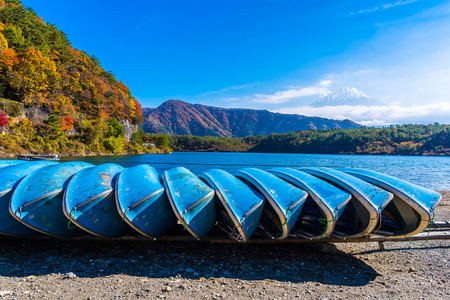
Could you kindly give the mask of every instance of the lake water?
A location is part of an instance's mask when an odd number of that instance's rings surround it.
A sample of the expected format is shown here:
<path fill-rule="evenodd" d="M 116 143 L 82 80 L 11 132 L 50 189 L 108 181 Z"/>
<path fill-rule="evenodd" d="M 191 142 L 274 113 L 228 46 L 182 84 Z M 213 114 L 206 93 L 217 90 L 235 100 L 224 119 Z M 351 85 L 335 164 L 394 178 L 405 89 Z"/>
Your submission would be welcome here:
<path fill-rule="evenodd" d="M 244 167 L 255 167 L 263 169 L 268 169 L 274 167 L 297 167 L 312 166 L 335 167 L 354 167 L 368 169 L 389 174 L 428 188 L 438 190 L 450 190 L 450 157 L 404 156 L 351 155 L 296 154 L 252 153 L 233 153 L 175 152 L 169 155 L 153 154 L 118 156 L 74 157 L 63 157 L 62 161 L 80 160 L 96 164 L 111 162 L 127 167 L 145 163 L 154 167 L 159 173 L 177 166 L 183 166 L 197 174 L 212 168 L 219 168 L 232 173 Z"/>

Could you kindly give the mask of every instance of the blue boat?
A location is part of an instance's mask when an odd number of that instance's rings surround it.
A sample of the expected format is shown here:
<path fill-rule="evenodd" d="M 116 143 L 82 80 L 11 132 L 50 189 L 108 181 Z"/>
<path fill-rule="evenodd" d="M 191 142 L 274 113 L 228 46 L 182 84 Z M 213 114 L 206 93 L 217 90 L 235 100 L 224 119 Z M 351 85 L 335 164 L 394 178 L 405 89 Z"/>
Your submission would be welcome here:
<path fill-rule="evenodd" d="M 63 201 L 63 210 L 65 215 L 77 226 L 94 235 L 102 237 L 119 237 L 125 235 L 129 227 L 117 211 L 114 194 L 114 186 L 116 181 L 116 177 L 124 168 L 116 164 L 108 163 L 82 170 L 73 176 L 70 180 L 65 191 Z"/>
<path fill-rule="evenodd" d="M 273 168 L 269 172 L 306 191 L 309 195 L 305 202 L 302 212 L 296 225 L 293 231 L 296 235 L 311 239 L 318 239 L 330 236 L 332 233 L 338 220 L 352 196 L 348 193 L 321 179 L 295 169 L 287 168 Z"/>
<path fill-rule="evenodd" d="M 73 174 L 93 165 L 82 162 L 68 162 L 66 163 L 46 166 L 39 169 L 22 179 L 13 192 L 10 202 L 9 211 L 16 219 L 33 229 L 46 234 L 58 236 L 77 236 L 85 234 L 82 230 L 78 228 L 68 227 L 68 220 L 64 215 L 62 208 L 62 199 L 66 183 Z"/>
<path fill-rule="evenodd" d="M 116 203 L 120 216 L 133 228 L 140 233 L 151 238 L 159 237 L 176 225 L 177 221 L 176 217 L 172 209 L 159 176 L 154 168 L 146 164 L 143 164 L 124 169 L 118 176 L 115 186 L 115 195 Z"/>
<path fill-rule="evenodd" d="M 384 211 L 382 222 L 384 229 L 393 235 L 389 234 L 389 237 L 411 236 L 421 232 L 428 227 L 431 220 L 431 216 L 434 210 L 443 197 L 437 192 L 422 187 L 388 175 L 368 170 L 348 168 L 339 169 L 346 173 L 371 183 L 394 194 L 394 198 L 387 206 Z"/>
<path fill-rule="evenodd" d="M 177 167 L 164 172 L 163 181 L 170 203 L 176 216 L 180 222 L 195 238 L 199 239 L 205 237 L 212 228 L 215 223 L 216 217 L 216 212 L 214 200 L 214 190 L 209 187 L 196 176 L 184 167 Z"/>
<path fill-rule="evenodd" d="M 13 190 L 18 184 L 22 178 L 43 167 L 56 164 L 55 162 L 46 162 L 43 161 L 39 162 L 24 163 L 7 166 L 0 169 L 0 233 L 8 235 L 33 235 L 38 232 L 21 223 L 9 213 L 9 205 Z"/>
<path fill-rule="evenodd" d="M 382 231 L 382 224 L 380 224 L 381 216 L 382 212 L 393 198 L 393 194 L 362 180 L 348 174 L 333 169 L 322 167 L 309 167 L 307 168 L 298 168 L 302 171 L 318 177 L 330 182 L 351 193 L 353 197 L 336 224 L 336 228 L 333 234 L 341 237 L 354 238 L 365 236 L 370 234 L 375 230 L 378 232 Z"/>
<path fill-rule="evenodd" d="M 11 166 L 19 164 L 25 163 L 25 161 L 17 160 L 0 160 L 0 168 Z"/>
<path fill-rule="evenodd" d="M 246 168 L 238 171 L 236 176 L 241 179 L 252 188 L 258 191 L 264 196 L 266 200 L 259 226 L 260 226 L 265 234 L 274 239 L 283 239 L 289 236 L 289 233 L 299 218 L 301 211 L 308 194 L 304 191 L 270 173 L 254 168 Z"/>
<path fill-rule="evenodd" d="M 220 169 L 211 169 L 199 175 L 199 177 L 215 190 L 216 198 L 217 217 L 219 225 L 231 238 L 244 243 L 248 241 L 258 226 L 264 206 L 264 197 L 258 196 L 246 185 L 236 177 Z"/>

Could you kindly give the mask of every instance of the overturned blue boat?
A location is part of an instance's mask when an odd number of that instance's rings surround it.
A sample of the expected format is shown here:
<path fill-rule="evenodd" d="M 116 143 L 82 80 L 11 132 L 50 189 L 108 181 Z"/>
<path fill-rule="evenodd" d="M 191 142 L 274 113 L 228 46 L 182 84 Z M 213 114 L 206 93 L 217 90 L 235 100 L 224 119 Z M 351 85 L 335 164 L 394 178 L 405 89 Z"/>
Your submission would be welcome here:
<path fill-rule="evenodd" d="M 316 177 L 295 169 L 287 168 L 275 168 L 268 171 L 271 173 L 306 191 L 309 195 L 305 202 L 302 212 L 297 223 L 294 227 L 292 233 L 299 236 L 311 239 L 318 239 L 330 236 L 334 230 L 336 224 L 350 200 L 352 196 L 348 193 L 325 181 Z"/>
<path fill-rule="evenodd" d="M 265 234 L 274 239 L 284 239 L 289 236 L 290 231 L 296 223 L 299 217 L 306 198 L 308 194 L 304 191 L 285 181 L 267 172 L 253 168 L 246 168 L 238 171 L 236 176 L 245 182 L 249 186 L 263 195 L 266 200 L 259 226 Z"/>
<path fill-rule="evenodd" d="M 264 198 L 257 193 L 255 193 L 239 179 L 225 171 L 218 169 L 211 169 L 199 175 L 200 178 L 206 182 L 209 186 L 215 190 L 218 226 L 227 233 L 229 237 L 241 242 L 247 242 L 253 234 L 258 226 L 264 206 Z"/>
<path fill-rule="evenodd" d="M 114 190 L 115 178 L 124 168 L 116 164 L 108 163 L 85 169 L 72 176 L 65 190 L 62 207 L 65 215 L 73 223 L 80 228 L 94 235 L 105 237 L 119 237 L 125 235 L 129 227 L 119 214 L 116 205 L 114 195 Z"/>
<path fill-rule="evenodd" d="M 432 214 L 442 197 L 438 192 L 426 189 L 422 187 L 389 175 L 373 171 L 354 168 L 345 168 L 340 170 L 377 186 L 394 194 L 394 198 L 388 205 L 383 212 L 381 221 L 383 225 L 384 235 L 391 238 L 411 236 L 421 232 L 429 226 Z"/>
<path fill-rule="evenodd" d="M 125 169 L 117 164 L 105 164 L 97 166 L 82 162 L 57 163 L 48 161 L 22 162 L 0 160 L 0 234 L 21 236 L 42 233 L 55 236 L 73 237 L 89 233 L 103 237 L 119 237 L 135 232 L 154 238 L 178 234 L 184 228 L 197 239 L 218 234 L 212 240 L 225 236 L 223 231 L 232 239 L 242 242 L 265 236 L 275 239 L 294 237 L 319 240 L 328 237 L 385 240 L 420 238 L 424 236 L 418 233 L 431 226 L 435 209 L 441 199 L 440 194 L 391 176 L 368 170 L 344 168 L 338 170 L 320 167 L 296 168 L 276 168 L 265 171 L 253 168 L 242 169 L 233 175 L 222 170 L 214 169 L 206 171 L 198 177 L 185 168 L 180 167 L 165 171 L 162 178 L 150 165 L 140 165 Z M 189 235 L 186 231 L 184 235 L 174 239 L 189 240 Z"/>
<path fill-rule="evenodd" d="M 35 162 L 15 164 L 7 166 L 0 169 L 0 233 L 10 235 L 33 235 L 38 232 L 23 224 L 13 217 L 9 212 L 9 207 L 12 194 L 14 189 L 24 177 L 43 167 L 56 164 L 55 162 L 46 162 L 43 161 L 39 162 Z"/>
<path fill-rule="evenodd" d="M 29 227 L 35 230 L 46 234 L 58 236 L 77 236 L 85 234 L 79 227 L 68 227 L 68 220 L 65 216 L 62 210 L 62 199 L 67 180 L 74 174 L 93 165 L 83 162 L 69 162 L 60 164 L 46 166 L 39 169 L 22 179 L 15 189 L 11 197 L 9 209 L 10 213 L 18 220 Z"/>
<path fill-rule="evenodd" d="M 383 232 L 383 225 L 380 221 L 382 212 L 393 198 L 393 194 L 360 179 L 350 175 L 333 169 L 322 167 L 309 167 L 307 168 L 300 168 L 299 170 L 323 179 L 351 193 L 352 197 L 349 204 L 345 208 L 337 222 L 333 235 L 346 238 L 355 238 L 365 236 L 370 234 L 374 231 Z"/>
<path fill-rule="evenodd" d="M 212 228 L 216 221 L 216 212 L 214 200 L 214 190 L 209 187 L 195 175 L 185 168 L 181 167 L 177 167 L 164 172 L 163 181 L 169 200 L 174 212 L 180 222 L 195 238 L 199 239 L 205 237 Z"/>
<path fill-rule="evenodd" d="M 143 235 L 153 238 L 160 237 L 176 225 L 177 220 L 168 199 L 160 178 L 158 174 L 154 168 L 146 164 L 142 164 L 129 168 L 123 170 L 117 177 L 117 181 L 115 185 L 115 198 L 119 214 L 130 226 Z"/>

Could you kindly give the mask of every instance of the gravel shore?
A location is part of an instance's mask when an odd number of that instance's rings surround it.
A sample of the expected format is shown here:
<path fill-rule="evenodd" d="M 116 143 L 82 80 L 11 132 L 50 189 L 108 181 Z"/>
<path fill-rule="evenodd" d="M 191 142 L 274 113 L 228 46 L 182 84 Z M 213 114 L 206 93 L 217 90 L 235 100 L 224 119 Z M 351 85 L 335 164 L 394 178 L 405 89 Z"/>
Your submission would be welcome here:
<path fill-rule="evenodd" d="M 387 242 L 385 251 L 380 251 L 377 243 L 336 244 L 337 252 L 333 246 L 328 246 L 325 252 L 320 244 L 269 245 L 253 244 L 224 244 L 111 241 L 94 241 L 40 240 L 2 237 L 0 241 L 0 299 L 135 299 L 139 298 L 194 299 L 362 299 L 404 298 L 409 299 L 450 299 L 450 240 L 429 241 L 421 247 L 422 242 Z M 436 210 L 436 221 L 450 221 L 450 192 L 442 192 L 444 199 Z"/>

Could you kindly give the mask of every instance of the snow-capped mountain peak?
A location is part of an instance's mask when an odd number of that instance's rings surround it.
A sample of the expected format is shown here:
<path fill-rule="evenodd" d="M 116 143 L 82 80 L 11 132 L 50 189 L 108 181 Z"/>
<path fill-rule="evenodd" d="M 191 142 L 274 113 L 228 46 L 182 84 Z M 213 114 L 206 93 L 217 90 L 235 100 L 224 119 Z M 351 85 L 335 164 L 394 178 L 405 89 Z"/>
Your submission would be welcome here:
<path fill-rule="evenodd" d="M 368 95 L 354 87 L 345 87 L 338 90 L 314 102 L 312 106 L 318 107 L 327 106 L 335 106 L 346 105 L 357 106 L 355 105 L 364 106 L 375 106 L 384 105 L 383 103 L 368 96 Z"/>

